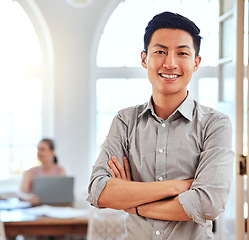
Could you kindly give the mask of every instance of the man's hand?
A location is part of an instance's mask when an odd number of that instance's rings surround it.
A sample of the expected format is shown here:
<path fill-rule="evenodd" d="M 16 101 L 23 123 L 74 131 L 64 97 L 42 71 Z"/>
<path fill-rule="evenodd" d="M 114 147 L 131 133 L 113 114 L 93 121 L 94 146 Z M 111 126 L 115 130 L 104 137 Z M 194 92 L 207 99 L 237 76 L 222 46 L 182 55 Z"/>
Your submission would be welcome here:
<path fill-rule="evenodd" d="M 129 164 L 127 157 L 123 157 L 124 166 L 120 163 L 117 157 L 113 156 L 108 162 L 109 167 L 111 172 L 113 176 L 107 183 L 105 187 L 99 197 L 98 202 L 98 207 L 104 207 L 111 208 L 119 210 L 124 210 L 130 213 L 134 213 L 134 207 L 155 202 L 169 197 L 173 197 L 178 195 L 183 192 L 187 191 L 191 186 L 193 180 L 176 180 L 176 179 L 161 181 L 145 182 L 141 182 L 133 181 L 131 176 L 131 172 Z"/>
<path fill-rule="evenodd" d="M 116 178 L 124 180 L 132 181 L 131 177 L 131 173 L 128 159 L 125 155 L 123 158 L 124 166 L 124 168 L 116 156 L 112 156 L 111 160 L 108 161 L 108 164 L 110 168 L 110 171 L 114 178 Z M 189 179 L 187 180 L 172 180 L 170 181 L 174 181 L 174 192 L 176 192 L 172 194 L 172 196 L 176 196 L 185 191 L 189 190 L 193 182 L 193 179 Z"/>
<path fill-rule="evenodd" d="M 125 212 L 136 215 L 136 211 L 134 206 L 133 208 L 125 209 L 124 210 Z"/>
<path fill-rule="evenodd" d="M 116 156 L 113 156 L 108 162 L 109 168 L 110 166 L 110 171 L 113 176 L 113 177 L 125 180 L 131 181 L 131 173 L 130 169 L 129 162 L 126 156 L 123 157 L 124 167 L 123 167 L 119 161 Z"/>
<path fill-rule="evenodd" d="M 190 189 L 192 184 L 194 180 L 195 179 L 189 179 L 187 180 L 172 180 L 176 183 L 174 184 L 175 190 L 175 194 L 171 195 L 173 196 L 176 196 Z"/>

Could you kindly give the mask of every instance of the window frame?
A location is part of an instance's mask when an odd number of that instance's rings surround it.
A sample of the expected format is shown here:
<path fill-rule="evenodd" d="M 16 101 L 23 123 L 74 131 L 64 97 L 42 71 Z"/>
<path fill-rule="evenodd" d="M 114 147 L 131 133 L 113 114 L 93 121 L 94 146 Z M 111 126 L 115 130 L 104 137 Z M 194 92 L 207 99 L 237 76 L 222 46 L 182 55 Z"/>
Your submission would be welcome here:
<path fill-rule="evenodd" d="M 23 10 L 27 15 L 36 32 L 40 44 L 42 59 L 42 65 L 39 67 L 31 67 L 27 69 L 22 75 L 23 78 L 38 78 L 42 80 L 42 93 L 43 91 L 42 100 L 42 124 L 41 128 L 42 132 L 42 135 L 47 136 L 54 137 L 54 71 L 53 73 L 54 65 L 54 55 L 53 46 L 49 30 L 47 25 L 40 11 L 35 2 L 26 0 L 17 0 L 17 2 Z M 0 180 L 0 192 L 5 191 L 6 187 L 11 191 L 15 192 L 17 185 L 12 184 L 13 180 L 20 181 L 20 178 L 12 176 L 8 179 L 4 180 Z"/>

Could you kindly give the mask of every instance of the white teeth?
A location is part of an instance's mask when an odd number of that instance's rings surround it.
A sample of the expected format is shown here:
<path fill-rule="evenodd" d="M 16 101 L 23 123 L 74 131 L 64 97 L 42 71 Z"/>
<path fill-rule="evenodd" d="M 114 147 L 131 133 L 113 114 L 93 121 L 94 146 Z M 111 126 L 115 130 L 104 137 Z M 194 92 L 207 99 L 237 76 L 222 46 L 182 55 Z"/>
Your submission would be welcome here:
<path fill-rule="evenodd" d="M 161 76 L 167 78 L 171 79 L 176 78 L 179 76 L 177 75 L 171 75 L 165 74 L 161 74 Z"/>

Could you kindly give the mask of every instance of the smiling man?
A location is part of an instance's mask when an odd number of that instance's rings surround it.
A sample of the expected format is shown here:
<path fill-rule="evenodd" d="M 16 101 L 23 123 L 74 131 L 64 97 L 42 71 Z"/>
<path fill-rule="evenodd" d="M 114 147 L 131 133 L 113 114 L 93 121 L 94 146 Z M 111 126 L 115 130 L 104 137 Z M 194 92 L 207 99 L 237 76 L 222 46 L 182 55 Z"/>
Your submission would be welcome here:
<path fill-rule="evenodd" d="M 183 240 L 198 240 L 213 239 L 212 228 L 212 221 L 224 210 L 231 184 L 234 154 L 231 148 L 231 122 L 227 116 L 211 108 L 202 106 L 190 97 L 187 88 L 193 74 L 198 68 L 201 61 L 199 54 L 201 38 L 198 27 L 190 20 L 178 14 L 164 12 L 154 17 L 149 23 L 145 31 L 144 40 L 144 50 L 141 54 L 142 65 L 147 71 L 149 80 L 152 85 L 152 96 L 149 102 L 141 105 L 121 110 L 114 119 L 112 125 L 101 152 L 93 168 L 89 189 L 88 201 L 94 206 L 125 210 L 129 214 L 126 220 L 126 232 L 123 240 L 149 240 L 154 239 Z M 143 91 L 143 86 L 137 91 Z"/>

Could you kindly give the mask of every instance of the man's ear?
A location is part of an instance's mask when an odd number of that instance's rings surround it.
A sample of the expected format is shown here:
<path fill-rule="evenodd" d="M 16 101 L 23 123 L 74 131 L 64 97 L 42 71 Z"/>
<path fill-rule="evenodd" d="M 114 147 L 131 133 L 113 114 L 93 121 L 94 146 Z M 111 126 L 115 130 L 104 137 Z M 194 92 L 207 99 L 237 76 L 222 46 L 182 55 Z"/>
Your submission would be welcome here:
<path fill-rule="evenodd" d="M 201 56 L 198 55 L 195 59 L 194 73 L 195 72 L 195 70 L 196 72 L 199 67 L 201 60 Z"/>
<path fill-rule="evenodd" d="M 147 68 L 147 55 L 145 51 L 142 51 L 141 54 L 141 61 L 142 65 L 146 70 Z"/>

